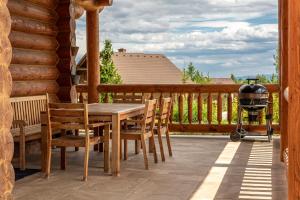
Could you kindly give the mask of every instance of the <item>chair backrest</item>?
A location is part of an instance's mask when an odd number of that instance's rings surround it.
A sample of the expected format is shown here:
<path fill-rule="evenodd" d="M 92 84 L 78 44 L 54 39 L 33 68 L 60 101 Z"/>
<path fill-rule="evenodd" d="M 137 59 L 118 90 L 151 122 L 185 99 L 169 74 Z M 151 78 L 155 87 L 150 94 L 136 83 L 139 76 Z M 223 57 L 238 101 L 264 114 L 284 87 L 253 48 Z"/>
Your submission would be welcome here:
<path fill-rule="evenodd" d="M 148 126 L 150 126 L 151 129 L 153 129 L 155 121 L 156 110 L 157 106 L 157 100 L 155 99 L 151 100 L 146 100 L 145 104 L 145 108 L 143 120 L 144 120 L 144 124 L 141 125 L 145 128 Z"/>
<path fill-rule="evenodd" d="M 11 104 L 14 112 L 13 116 L 13 120 L 24 120 L 27 122 L 27 126 L 41 125 L 41 115 L 40 115 L 42 111 L 46 111 L 46 95 L 41 95 L 39 96 L 18 97 L 15 97 L 11 98 Z M 12 128 L 18 128 L 13 126 Z"/>
<path fill-rule="evenodd" d="M 160 104 L 158 116 L 157 117 L 158 121 L 158 125 L 162 125 L 167 126 L 169 122 L 170 118 L 171 111 L 172 107 L 172 98 L 170 97 L 166 98 L 164 98 L 162 99 Z"/>
<path fill-rule="evenodd" d="M 113 103 L 126 103 L 139 104 L 143 103 L 144 99 L 143 101 L 143 94 L 141 93 L 116 93 L 112 95 L 113 101 Z"/>
<path fill-rule="evenodd" d="M 52 131 L 52 128 L 59 129 L 71 130 L 74 129 L 87 129 L 88 123 L 88 109 L 87 104 L 64 103 L 49 103 L 48 98 L 47 99 L 47 109 L 48 125 L 49 133 L 53 132 Z"/>

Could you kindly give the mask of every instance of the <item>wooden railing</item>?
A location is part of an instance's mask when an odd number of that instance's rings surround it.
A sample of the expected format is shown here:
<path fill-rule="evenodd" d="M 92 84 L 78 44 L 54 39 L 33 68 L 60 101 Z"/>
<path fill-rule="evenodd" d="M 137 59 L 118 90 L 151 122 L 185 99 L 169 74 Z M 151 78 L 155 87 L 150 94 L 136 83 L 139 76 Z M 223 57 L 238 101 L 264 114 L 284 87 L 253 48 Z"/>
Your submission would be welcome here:
<path fill-rule="evenodd" d="M 240 85 L 236 84 L 232 85 L 214 85 L 210 84 L 204 85 L 189 84 L 167 85 L 154 85 L 98 85 L 98 91 L 101 95 L 101 100 L 104 102 L 111 102 L 114 96 L 133 98 L 132 100 L 138 99 L 140 96 L 144 99 L 160 99 L 164 97 L 172 97 L 174 102 L 173 105 L 170 129 L 177 132 L 220 132 L 224 133 L 233 131 L 235 129 L 237 118 L 237 112 L 238 102 L 237 95 Z M 279 86 L 274 84 L 266 85 L 270 94 L 269 101 L 274 103 L 269 105 L 269 108 L 274 117 L 273 128 L 278 131 L 279 127 L 278 123 L 279 119 L 279 97 Z M 244 127 L 246 130 L 255 131 L 265 130 L 265 117 L 264 113 L 260 113 L 258 123 L 254 124 L 246 123 Z M 76 87 L 78 94 L 78 98 L 82 102 L 86 98 L 87 86 L 83 85 L 80 85 Z M 246 119 L 246 113 L 244 113 L 244 118 Z"/>

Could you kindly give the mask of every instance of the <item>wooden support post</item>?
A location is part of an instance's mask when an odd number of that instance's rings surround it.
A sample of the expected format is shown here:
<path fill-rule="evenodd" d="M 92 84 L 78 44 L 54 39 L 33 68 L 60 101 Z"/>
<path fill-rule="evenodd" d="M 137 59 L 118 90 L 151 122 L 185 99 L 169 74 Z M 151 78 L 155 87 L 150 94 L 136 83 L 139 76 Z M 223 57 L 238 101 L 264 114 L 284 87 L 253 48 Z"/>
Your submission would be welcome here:
<path fill-rule="evenodd" d="M 299 135 L 300 127 L 300 120 L 299 116 L 300 110 L 300 57 L 299 53 L 300 45 L 300 4 L 300 0 L 288 0 L 288 23 L 289 21 L 288 30 L 288 75 L 289 95 L 288 110 L 291 112 L 288 112 L 288 119 L 287 123 L 288 131 L 288 199 L 293 200 L 300 199 L 300 144 L 300 133 Z"/>
<path fill-rule="evenodd" d="M 97 89 L 97 87 L 100 83 L 100 79 L 99 50 L 99 10 L 94 10 L 90 11 L 86 12 L 87 36 L 87 57 L 88 79 L 88 103 L 98 103 L 99 101 L 99 97 Z"/>
<path fill-rule="evenodd" d="M 280 61 L 279 68 L 280 94 L 280 127 L 281 141 L 280 158 L 283 162 L 283 158 L 284 152 L 288 145 L 288 129 L 287 125 L 288 121 L 288 103 L 284 97 L 284 91 L 288 86 L 288 31 L 288 6 L 285 0 L 280 0 L 279 3 L 279 27 L 280 33 L 279 37 L 280 37 L 279 43 L 280 41 L 279 49 Z"/>

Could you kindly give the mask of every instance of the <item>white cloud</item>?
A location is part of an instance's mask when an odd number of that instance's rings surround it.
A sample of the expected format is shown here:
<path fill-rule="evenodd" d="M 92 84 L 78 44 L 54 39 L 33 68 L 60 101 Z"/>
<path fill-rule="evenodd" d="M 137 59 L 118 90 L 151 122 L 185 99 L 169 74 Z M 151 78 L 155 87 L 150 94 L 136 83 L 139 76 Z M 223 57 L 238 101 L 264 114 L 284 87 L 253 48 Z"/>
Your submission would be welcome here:
<path fill-rule="evenodd" d="M 123 47 L 132 52 L 142 52 L 163 53 L 169 56 L 174 63 L 181 66 L 191 61 L 197 63 L 203 71 L 219 67 L 219 73 L 211 72 L 212 75 L 222 75 L 223 68 L 223 76 L 230 74 L 225 69 L 237 70 L 236 73 L 242 75 L 256 70 L 244 70 L 241 68 L 253 68 L 257 67 L 258 72 L 266 71 L 273 72 L 272 59 L 272 55 L 276 48 L 278 29 L 276 23 L 277 5 L 277 1 L 267 0 L 189 0 L 185 1 L 179 0 L 158 0 L 154 1 L 148 0 L 139 1 L 129 0 L 120 0 L 114 2 L 113 6 L 104 10 L 101 14 L 101 39 L 111 39 L 115 49 Z M 77 42 L 80 47 L 79 56 L 83 55 L 86 51 L 85 42 L 85 21 L 84 17 L 78 21 L 77 38 Z M 265 65 L 264 69 L 260 66 Z"/>

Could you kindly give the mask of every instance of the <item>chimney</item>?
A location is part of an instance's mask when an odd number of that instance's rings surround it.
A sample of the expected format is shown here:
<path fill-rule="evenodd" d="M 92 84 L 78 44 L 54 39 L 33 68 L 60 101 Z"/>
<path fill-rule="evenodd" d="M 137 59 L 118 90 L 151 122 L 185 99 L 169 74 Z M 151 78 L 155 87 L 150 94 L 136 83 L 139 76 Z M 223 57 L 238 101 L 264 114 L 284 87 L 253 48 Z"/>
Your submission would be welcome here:
<path fill-rule="evenodd" d="M 121 48 L 117 50 L 119 51 L 117 52 L 122 53 L 126 53 L 126 49 L 122 48 Z"/>

